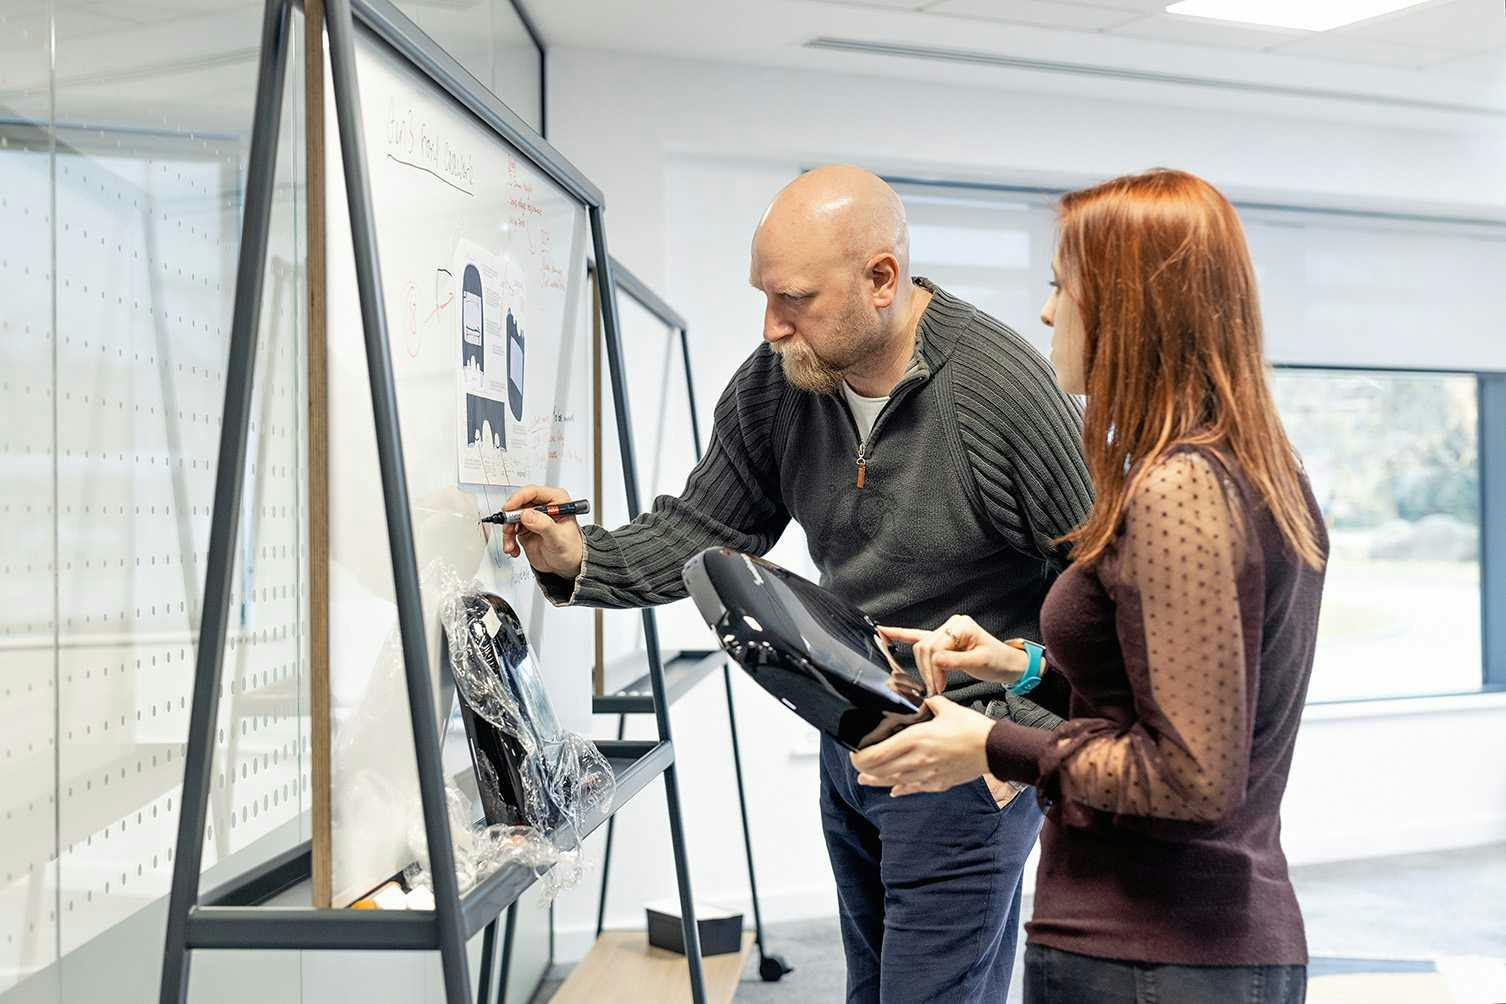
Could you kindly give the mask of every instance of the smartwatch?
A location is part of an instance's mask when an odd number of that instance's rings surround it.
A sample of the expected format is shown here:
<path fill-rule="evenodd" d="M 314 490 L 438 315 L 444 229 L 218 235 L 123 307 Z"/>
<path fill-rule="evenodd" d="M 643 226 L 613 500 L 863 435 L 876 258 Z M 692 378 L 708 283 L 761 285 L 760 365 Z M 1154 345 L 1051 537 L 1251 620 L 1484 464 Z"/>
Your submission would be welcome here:
<path fill-rule="evenodd" d="M 1013 695 L 1022 696 L 1032 691 L 1040 684 L 1044 667 L 1044 647 L 1037 643 L 1017 638 L 1008 644 L 1022 650 L 1030 657 L 1027 668 L 1020 678 L 1005 688 Z"/>

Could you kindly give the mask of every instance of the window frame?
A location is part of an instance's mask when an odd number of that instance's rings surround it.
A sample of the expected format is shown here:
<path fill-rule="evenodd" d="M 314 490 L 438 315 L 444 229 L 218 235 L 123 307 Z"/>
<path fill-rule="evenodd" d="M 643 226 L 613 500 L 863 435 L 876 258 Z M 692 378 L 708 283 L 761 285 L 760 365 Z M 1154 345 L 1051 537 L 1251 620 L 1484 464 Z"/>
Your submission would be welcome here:
<path fill-rule="evenodd" d="M 1479 392 L 1478 402 L 1481 517 L 1482 691 L 1506 691 L 1506 370 L 1477 373 Z"/>
<path fill-rule="evenodd" d="M 525 7 L 523 0 L 508 0 L 511 6 L 538 53 L 539 61 L 539 135 L 548 139 L 547 51 L 535 23 Z"/>

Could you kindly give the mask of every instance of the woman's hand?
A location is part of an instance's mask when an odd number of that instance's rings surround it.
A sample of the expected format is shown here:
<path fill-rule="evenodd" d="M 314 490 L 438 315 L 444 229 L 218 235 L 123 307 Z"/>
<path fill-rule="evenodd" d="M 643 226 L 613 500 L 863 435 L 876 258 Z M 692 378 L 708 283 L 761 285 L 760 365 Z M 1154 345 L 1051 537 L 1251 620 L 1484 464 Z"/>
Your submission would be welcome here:
<path fill-rule="evenodd" d="M 934 718 L 906 728 L 893 737 L 851 755 L 851 761 L 859 772 L 858 782 L 866 785 L 890 788 L 893 796 L 942 791 L 987 774 L 986 740 L 995 722 L 983 715 L 938 695 L 926 700 Z"/>
<path fill-rule="evenodd" d="M 967 615 L 953 615 L 939 628 L 932 631 L 880 626 L 879 630 L 886 639 L 912 644 L 918 669 L 930 693 L 939 695 L 945 688 L 946 671 L 961 671 L 979 680 L 1007 683 L 1016 681 L 1029 666 L 1029 657 L 1026 653 L 994 637 Z"/>

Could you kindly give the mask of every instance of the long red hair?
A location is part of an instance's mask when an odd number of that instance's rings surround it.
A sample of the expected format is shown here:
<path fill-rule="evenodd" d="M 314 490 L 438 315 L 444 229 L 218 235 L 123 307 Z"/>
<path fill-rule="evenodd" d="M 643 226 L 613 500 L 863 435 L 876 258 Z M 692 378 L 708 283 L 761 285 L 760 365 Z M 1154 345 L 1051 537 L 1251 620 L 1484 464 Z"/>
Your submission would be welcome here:
<path fill-rule="evenodd" d="M 1268 508 L 1290 549 L 1312 568 L 1322 568 L 1323 557 L 1301 487 L 1298 462 L 1282 426 L 1267 383 L 1256 282 L 1243 228 L 1232 205 L 1207 182 L 1186 172 L 1156 169 L 1067 194 L 1060 201 L 1060 248 L 1063 294 L 1073 296 L 1085 323 L 1084 362 L 1088 398 L 1084 418 L 1084 452 L 1097 496 L 1088 518 L 1064 538 L 1073 543 L 1075 560 L 1093 561 L 1111 541 L 1139 474 L 1168 451 L 1182 445 L 1207 445 L 1231 457 Z"/>

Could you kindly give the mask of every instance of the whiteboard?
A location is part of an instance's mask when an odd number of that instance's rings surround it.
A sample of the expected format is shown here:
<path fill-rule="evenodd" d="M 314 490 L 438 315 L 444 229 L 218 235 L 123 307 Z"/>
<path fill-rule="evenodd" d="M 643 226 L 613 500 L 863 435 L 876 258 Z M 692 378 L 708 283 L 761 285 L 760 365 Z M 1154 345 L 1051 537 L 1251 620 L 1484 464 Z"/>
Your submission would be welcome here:
<path fill-rule="evenodd" d="M 439 585 L 446 574 L 478 579 L 511 602 L 525 623 L 548 679 L 551 698 L 564 727 L 583 733 L 589 729 L 592 636 L 590 611 L 553 608 L 541 597 L 526 560 L 508 558 L 483 536 L 477 519 L 498 509 L 514 485 L 528 481 L 589 486 L 592 472 L 589 320 L 585 260 L 590 237 L 586 209 L 421 73 L 363 30 L 357 36 L 356 61 L 389 337 L 432 675 L 437 683 L 440 664 Z M 345 905 L 411 862 L 410 829 L 421 834 L 418 786 L 397 626 L 397 618 L 332 90 L 326 86 L 327 172 L 330 542 L 331 869 L 333 906 Z M 462 733 L 446 750 L 446 767 L 470 770 Z"/>

